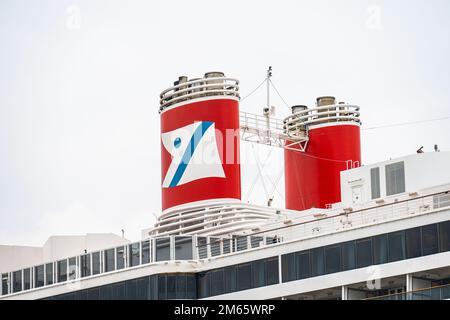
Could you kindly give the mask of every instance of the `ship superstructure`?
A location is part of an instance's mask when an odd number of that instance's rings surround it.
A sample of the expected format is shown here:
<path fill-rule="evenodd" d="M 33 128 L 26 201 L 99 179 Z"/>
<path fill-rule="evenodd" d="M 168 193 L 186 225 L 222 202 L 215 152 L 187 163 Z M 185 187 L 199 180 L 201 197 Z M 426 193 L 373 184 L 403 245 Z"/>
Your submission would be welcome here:
<path fill-rule="evenodd" d="M 292 114 L 282 120 L 273 119 L 268 102 L 262 116 L 239 111 L 239 81 L 225 76 L 222 72 L 208 72 L 203 78 L 189 79 L 183 76 L 160 95 L 162 212 L 153 228 L 144 230 L 142 240 L 134 243 L 110 235 L 79 239 L 54 239 L 54 248 L 70 247 L 67 253 L 36 248 L 0 248 L 1 260 L 10 255 L 11 262 L 0 264 L 1 282 L 1 299 L 303 299 L 450 299 L 450 152 L 420 153 L 369 165 L 362 165 L 360 139 L 360 110 L 358 106 L 337 101 L 334 97 L 319 97 L 313 109 L 302 105 L 292 106 Z M 283 148 L 286 197 L 286 209 L 244 203 L 241 198 L 240 141 L 263 144 Z M 269 84 L 271 73 L 269 69 L 267 80 Z"/>

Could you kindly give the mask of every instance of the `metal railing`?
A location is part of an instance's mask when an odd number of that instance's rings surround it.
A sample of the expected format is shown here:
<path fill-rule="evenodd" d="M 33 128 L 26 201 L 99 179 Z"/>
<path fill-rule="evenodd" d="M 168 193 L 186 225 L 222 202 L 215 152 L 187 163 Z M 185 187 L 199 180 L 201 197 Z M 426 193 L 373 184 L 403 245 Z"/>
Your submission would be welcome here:
<path fill-rule="evenodd" d="M 407 292 L 386 295 L 374 297 L 367 298 L 363 300 L 445 300 L 450 299 L 450 284 L 442 285 L 428 288 L 424 288 Z"/>
<path fill-rule="evenodd" d="M 286 133 L 290 136 L 302 136 L 309 126 L 314 125 L 331 122 L 352 122 L 360 124 L 360 107 L 355 105 L 341 104 L 333 104 L 335 105 L 330 105 L 307 109 L 296 112 L 284 119 L 284 128 Z"/>
<path fill-rule="evenodd" d="M 303 239 L 383 222 L 426 213 L 437 209 L 450 207 L 450 190 L 442 192 L 359 210 L 350 213 L 334 210 L 327 210 L 325 216 L 311 221 L 311 217 L 302 217 L 295 220 L 286 220 L 279 222 L 268 225 L 262 230 L 245 235 L 236 235 L 229 237 L 190 235 L 175 235 L 151 238 L 141 241 L 41 264 L 1 274 L 0 294 L 3 296 L 40 288 L 47 287 L 91 277 L 99 276 L 106 273 L 119 271 L 165 261 L 198 260 L 246 251 L 283 242 Z"/>
<path fill-rule="evenodd" d="M 235 79 L 224 77 L 213 77 L 209 78 L 205 78 L 192 80 L 180 83 L 170 88 L 163 91 L 160 95 L 160 113 L 166 108 L 174 104 L 192 99 L 210 96 L 230 96 L 239 99 L 239 81 Z"/>

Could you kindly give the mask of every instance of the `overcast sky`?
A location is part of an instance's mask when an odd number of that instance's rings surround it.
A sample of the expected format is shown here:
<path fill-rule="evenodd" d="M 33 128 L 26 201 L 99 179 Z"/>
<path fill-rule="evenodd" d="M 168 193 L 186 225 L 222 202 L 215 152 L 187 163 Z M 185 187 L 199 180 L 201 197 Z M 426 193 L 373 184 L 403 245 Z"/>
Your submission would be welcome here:
<path fill-rule="evenodd" d="M 139 240 L 141 229 L 151 226 L 160 210 L 160 150 L 158 95 L 180 75 L 199 77 L 209 70 L 220 70 L 241 81 L 241 95 L 245 96 L 263 80 L 268 66 L 273 65 L 273 81 L 288 104 L 305 104 L 313 106 L 317 95 L 335 95 L 339 100 L 361 105 L 363 126 L 362 137 L 363 163 L 371 163 L 412 153 L 422 145 L 430 152 L 436 143 L 443 150 L 450 150 L 450 120 L 374 130 L 363 130 L 375 126 L 450 116 L 450 19 L 450 1 L 375 0 L 245 1 L 196 1 L 0 0 L 0 244 L 42 245 L 48 236 L 55 234 L 83 234 L 89 232 L 119 232 L 123 228 L 128 239 Z M 261 180 L 248 200 L 248 192 L 256 175 L 253 151 L 264 161 L 269 149 L 242 144 L 243 198 L 255 203 L 265 203 L 266 197 Z M 269 180 L 276 181 L 283 163 L 281 150 L 276 149 L 271 152 L 266 172 L 266 188 L 275 195 L 274 205 L 283 207 L 284 181 L 282 176 L 275 190 Z M 241 103 L 241 110 L 259 114 L 265 101 L 265 90 L 261 89 Z M 289 110 L 275 94 L 272 102 L 277 108 L 277 119 L 286 116 Z"/>

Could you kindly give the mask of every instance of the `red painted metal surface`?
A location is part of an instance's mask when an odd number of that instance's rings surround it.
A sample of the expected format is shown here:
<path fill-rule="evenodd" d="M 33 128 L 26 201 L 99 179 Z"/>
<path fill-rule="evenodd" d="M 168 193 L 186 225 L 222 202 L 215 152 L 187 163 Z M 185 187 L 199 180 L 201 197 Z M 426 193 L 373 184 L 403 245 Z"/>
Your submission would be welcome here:
<path fill-rule="evenodd" d="M 212 123 L 215 128 L 215 134 L 218 152 L 223 170 L 223 177 L 204 177 L 174 186 L 168 187 L 162 186 L 162 209 L 166 210 L 172 207 L 197 201 L 217 199 L 241 199 L 239 148 L 239 102 L 233 99 L 212 99 L 204 101 L 193 102 L 166 110 L 161 115 L 161 134 L 167 133 L 199 122 Z M 161 142 L 162 179 L 163 183 L 167 174 L 173 158 L 165 146 Z M 206 168 L 202 163 L 193 163 L 187 162 L 184 174 L 186 175 L 193 170 L 197 174 Z M 209 146 L 209 152 L 215 152 L 213 147 Z"/>
<path fill-rule="evenodd" d="M 297 151 L 285 150 L 285 178 L 286 200 L 286 208 L 294 210 L 303 210 L 311 208 L 325 208 L 329 205 L 341 201 L 340 186 L 340 172 L 348 168 L 360 166 L 361 160 L 360 135 L 360 125 L 343 124 L 336 123 L 324 126 L 313 127 L 309 129 L 309 142 L 305 153 Z"/>

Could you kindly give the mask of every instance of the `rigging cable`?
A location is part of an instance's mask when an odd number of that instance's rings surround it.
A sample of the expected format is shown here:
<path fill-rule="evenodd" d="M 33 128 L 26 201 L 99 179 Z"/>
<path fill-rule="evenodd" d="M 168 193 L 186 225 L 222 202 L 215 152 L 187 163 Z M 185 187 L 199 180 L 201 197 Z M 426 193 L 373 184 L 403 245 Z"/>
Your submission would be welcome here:
<path fill-rule="evenodd" d="M 373 127 L 363 128 L 360 130 L 373 130 L 377 129 L 394 127 L 411 125 L 416 124 L 424 123 L 429 122 L 440 121 L 448 119 L 450 119 L 450 115 L 446 117 L 438 118 L 423 120 L 414 121 L 401 123 L 385 125 L 375 126 Z"/>

